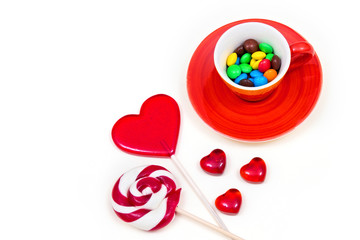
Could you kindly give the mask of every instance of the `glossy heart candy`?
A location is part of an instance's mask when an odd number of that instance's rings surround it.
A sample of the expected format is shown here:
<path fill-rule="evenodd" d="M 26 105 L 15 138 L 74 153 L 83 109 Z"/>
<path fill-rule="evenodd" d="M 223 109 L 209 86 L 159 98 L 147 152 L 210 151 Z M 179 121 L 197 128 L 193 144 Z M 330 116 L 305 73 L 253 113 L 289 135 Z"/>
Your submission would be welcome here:
<path fill-rule="evenodd" d="M 112 137 L 115 144 L 121 149 L 128 152 L 151 156 L 172 156 L 175 152 L 179 132 L 180 122 L 180 113 L 178 105 L 174 99 L 164 94 L 158 94 L 147 99 L 141 107 L 139 115 L 126 115 L 118 120 L 113 127 L 112 132 Z"/>
<path fill-rule="evenodd" d="M 265 178 L 266 174 L 266 165 L 263 159 L 259 157 L 255 157 L 247 164 L 243 166 L 240 170 L 240 175 L 246 180 L 250 182 L 254 182 L 256 183 L 263 182 Z"/>
<path fill-rule="evenodd" d="M 220 195 L 215 201 L 216 208 L 223 212 L 227 213 L 234 214 L 238 213 L 242 202 L 242 197 L 240 191 L 234 188 L 230 189 L 225 193 L 226 194 Z"/>
<path fill-rule="evenodd" d="M 200 162 L 200 165 L 203 170 L 211 174 L 222 174 L 225 168 L 226 162 L 226 156 L 223 150 L 219 149 L 215 149 L 208 155 L 202 158 Z"/>

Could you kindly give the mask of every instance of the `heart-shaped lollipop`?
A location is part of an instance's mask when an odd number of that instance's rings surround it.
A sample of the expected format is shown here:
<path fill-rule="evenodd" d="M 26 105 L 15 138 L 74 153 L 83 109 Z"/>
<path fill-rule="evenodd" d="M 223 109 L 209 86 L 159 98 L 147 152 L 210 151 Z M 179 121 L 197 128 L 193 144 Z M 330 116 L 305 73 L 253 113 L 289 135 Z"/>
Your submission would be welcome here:
<path fill-rule="evenodd" d="M 128 152 L 144 155 L 157 156 L 172 156 L 175 152 L 178 138 L 180 123 L 180 113 L 179 108 L 175 100 L 168 96 L 163 94 L 159 94 L 148 98 L 143 104 L 138 115 L 133 114 L 124 116 L 117 121 L 113 127 L 112 132 L 112 137 L 115 144 L 121 149 Z M 166 149 L 164 146 L 166 143 Z"/>
<path fill-rule="evenodd" d="M 219 149 L 215 149 L 208 155 L 202 158 L 200 162 L 200 165 L 203 170 L 211 174 L 222 174 L 225 168 L 226 162 L 226 156 L 223 150 Z"/>
<path fill-rule="evenodd" d="M 231 214 L 235 214 L 238 213 L 242 202 L 242 197 L 240 191 L 236 189 L 232 188 L 233 189 L 230 189 L 225 193 L 221 195 L 215 200 L 215 204 L 218 209 L 223 212 Z"/>
<path fill-rule="evenodd" d="M 250 182 L 259 183 L 264 181 L 266 174 L 266 165 L 263 159 L 259 157 L 255 157 L 247 164 L 243 166 L 240 170 L 240 175 L 246 180 Z"/>
<path fill-rule="evenodd" d="M 179 160 L 175 156 L 175 152 L 179 133 L 180 121 L 180 112 L 177 102 L 172 98 L 164 94 L 158 94 L 147 99 L 143 104 L 138 115 L 133 114 L 124 116 L 117 121 L 113 127 L 112 132 L 112 137 L 115 144 L 121 149 L 127 152 L 148 156 L 157 156 L 170 157 L 177 168 L 183 175 L 209 212 L 223 229 L 227 230 L 225 225 L 214 209 L 207 200 L 199 188 L 184 168 Z"/>

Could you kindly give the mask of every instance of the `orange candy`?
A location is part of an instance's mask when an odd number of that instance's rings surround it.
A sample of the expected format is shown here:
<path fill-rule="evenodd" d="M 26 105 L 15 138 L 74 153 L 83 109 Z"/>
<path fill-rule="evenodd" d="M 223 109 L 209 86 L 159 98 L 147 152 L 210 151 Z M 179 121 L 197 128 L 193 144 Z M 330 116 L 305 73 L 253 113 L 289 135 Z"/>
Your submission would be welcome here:
<path fill-rule="evenodd" d="M 266 71 L 265 72 L 263 76 L 267 78 L 269 82 L 270 82 L 275 79 L 277 75 L 277 71 L 273 69 L 269 69 Z"/>

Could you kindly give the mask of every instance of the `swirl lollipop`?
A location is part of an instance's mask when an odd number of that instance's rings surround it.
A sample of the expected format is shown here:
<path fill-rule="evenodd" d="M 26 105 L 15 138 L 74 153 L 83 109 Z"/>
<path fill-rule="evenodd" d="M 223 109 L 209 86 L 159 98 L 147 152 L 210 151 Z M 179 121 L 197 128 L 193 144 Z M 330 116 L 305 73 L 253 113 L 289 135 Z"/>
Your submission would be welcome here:
<path fill-rule="evenodd" d="M 174 176 L 168 170 L 160 166 L 154 165 L 137 167 L 123 174 L 117 181 L 114 186 L 112 193 L 112 205 L 117 216 L 127 223 L 137 228 L 147 231 L 153 231 L 164 227 L 172 221 L 176 213 L 179 213 L 207 226 L 233 239 L 239 240 L 243 239 L 217 226 L 203 220 L 181 209 L 177 206 L 179 202 L 181 189 L 177 189 Z"/>
<path fill-rule="evenodd" d="M 163 167 L 153 165 L 135 168 L 123 174 L 114 186 L 112 194 L 113 208 L 117 215 L 124 221 L 142 230 L 155 230 L 166 226 L 174 217 L 176 207 L 179 201 L 181 189 L 177 189 L 173 175 Z"/>

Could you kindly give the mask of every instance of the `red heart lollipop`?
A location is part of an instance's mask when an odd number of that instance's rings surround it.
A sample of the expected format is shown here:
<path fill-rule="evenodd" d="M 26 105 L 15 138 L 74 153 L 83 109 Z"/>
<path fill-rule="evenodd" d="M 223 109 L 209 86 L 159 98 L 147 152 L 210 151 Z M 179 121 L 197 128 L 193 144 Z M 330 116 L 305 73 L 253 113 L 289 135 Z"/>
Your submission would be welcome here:
<path fill-rule="evenodd" d="M 266 165 L 263 159 L 259 157 L 255 157 L 247 164 L 243 166 L 240 170 L 240 174 L 244 179 L 248 181 L 257 183 L 262 182 L 264 181 L 266 174 Z"/>
<path fill-rule="evenodd" d="M 215 204 L 218 209 L 223 212 L 228 213 L 234 214 L 238 213 L 242 202 L 242 197 L 240 191 L 236 189 L 232 188 L 233 189 L 229 189 L 225 194 L 221 195 L 215 200 Z"/>
<path fill-rule="evenodd" d="M 201 168 L 205 171 L 212 174 L 222 174 L 225 168 L 226 162 L 226 156 L 223 150 L 219 149 L 214 149 L 210 154 L 206 156 L 201 159 L 200 164 Z"/>
<path fill-rule="evenodd" d="M 112 137 L 115 144 L 121 149 L 128 152 L 144 155 L 157 156 L 170 156 L 175 153 L 179 131 L 180 123 L 180 113 L 178 105 L 174 99 L 164 94 L 159 94 L 151 97 L 146 100 L 141 107 L 139 115 L 126 115 L 118 120 L 113 127 L 112 132 Z"/>
<path fill-rule="evenodd" d="M 128 152 L 148 156 L 161 156 L 170 157 L 178 169 L 183 175 L 195 192 L 199 197 L 207 209 L 222 228 L 226 229 L 225 225 L 205 197 L 199 188 L 186 171 L 179 160 L 175 157 L 175 153 L 179 131 L 180 123 L 180 113 L 178 105 L 174 99 L 164 94 L 159 94 L 151 97 L 146 100 L 141 107 L 139 115 L 127 115 L 118 120 L 113 127 L 112 132 L 112 137 L 115 144 L 121 149 Z"/>

